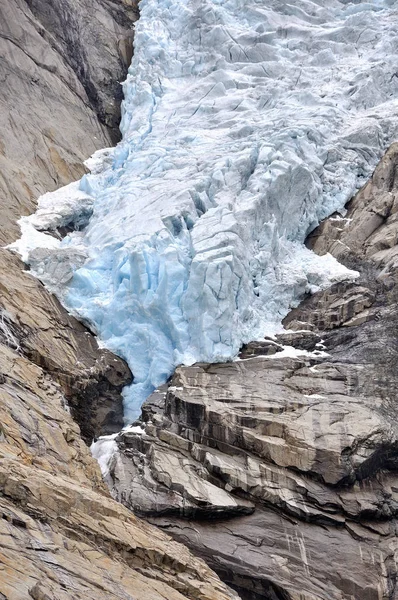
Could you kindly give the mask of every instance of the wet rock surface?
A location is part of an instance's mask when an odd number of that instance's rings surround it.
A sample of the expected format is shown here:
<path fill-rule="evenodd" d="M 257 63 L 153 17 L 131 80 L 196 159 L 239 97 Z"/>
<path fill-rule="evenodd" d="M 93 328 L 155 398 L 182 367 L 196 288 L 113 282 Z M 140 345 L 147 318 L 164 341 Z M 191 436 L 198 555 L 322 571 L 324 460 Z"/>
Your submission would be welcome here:
<path fill-rule="evenodd" d="M 334 215 L 313 232 L 308 241 L 317 253 L 330 252 L 361 274 L 355 283 L 339 283 L 306 299 L 285 321 L 286 332 L 276 340 L 291 349 L 283 352 L 269 340 L 245 347 L 236 363 L 179 367 L 169 385 L 160 389 L 145 403 L 140 427 L 120 434 L 117 439 L 119 451 L 111 460 L 108 481 L 113 495 L 138 514 L 161 527 L 206 560 L 244 599 L 345 600 L 397 599 L 398 422 L 397 417 L 398 364 L 396 271 L 396 218 L 398 146 L 393 145 L 379 164 L 371 181 L 349 202 L 345 216 Z"/>

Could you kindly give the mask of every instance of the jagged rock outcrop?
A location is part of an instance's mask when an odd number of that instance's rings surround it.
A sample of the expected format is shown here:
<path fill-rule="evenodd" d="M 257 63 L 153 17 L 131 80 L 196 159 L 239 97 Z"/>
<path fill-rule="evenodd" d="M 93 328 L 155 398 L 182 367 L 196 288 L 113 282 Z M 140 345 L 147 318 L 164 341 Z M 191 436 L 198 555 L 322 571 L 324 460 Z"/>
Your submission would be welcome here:
<path fill-rule="evenodd" d="M 393 145 L 379 164 L 371 181 L 348 203 L 346 216 L 333 215 L 311 235 L 308 243 L 319 253 L 328 251 L 361 274 L 356 282 L 338 284 L 305 300 L 285 321 L 286 332 L 275 341 L 268 340 L 245 347 L 238 362 L 178 368 L 170 384 L 156 392 L 144 405 L 141 425 L 117 436 L 118 452 L 109 464 L 108 482 L 116 498 L 187 545 L 206 561 L 246 599 L 321 600 L 392 600 L 397 598 L 398 424 L 398 378 L 397 297 L 396 293 L 398 224 L 395 205 L 398 197 L 398 145 Z"/>
<path fill-rule="evenodd" d="M 171 541 L 168 536 L 136 518 L 125 508 L 110 498 L 103 485 L 98 465 L 81 439 L 79 429 L 63 406 L 63 397 L 59 388 L 43 370 L 3 344 L 0 348 L 0 513 L 0 596 L 9 600 L 41 600 L 135 598 L 154 600 L 181 600 L 185 598 L 226 600 L 232 597 L 213 573 L 182 546 Z"/>
<path fill-rule="evenodd" d="M 124 362 L 107 351 L 99 350 L 95 338 L 60 306 L 24 268 L 16 256 L 4 248 L 0 252 L 0 517 L 0 598 L 8 600 L 124 599 L 157 600 L 226 600 L 235 597 L 206 566 L 168 536 L 134 517 L 127 509 L 111 499 L 103 483 L 98 464 L 93 459 L 70 412 L 78 419 L 86 441 L 103 431 L 114 432 L 122 426 L 121 388 L 131 380 L 131 373 Z M 0 244 L 12 242 L 19 234 L 16 218 L 31 211 L 38 195 L 83 175 L 82 161 L 96 149 L 112 144 L 119 109 L 114 94 L 118 79 L 124 77 L 129 58 L 136 2 L 128 0 L 70 0 L 43 2 L 32 0 L 3 0 L 0 7 Z"/>
<path fill-rule="evenodd" d="M 74 416 L 80 424 L 83 436 L 89 442 L 101 433 L 110 433 L 120 430 L 123 425 L 123 410 L 121 393 L 122 387 L 131 381 L 131 374 L 125 362 L 105 350 L 100 350 L 94 337 L 75 319 L 66 313 L 54 296 L 49 295 L 39 282 L 21 269 L 22 265 L 15 255 L 4 249 L 0 251 L 0 340 L 7 343 L 7 331 L 12 333 L 14 339 L 11 345 L 35 364 L 40 366 L 62 385 L 62 390 Z"/>

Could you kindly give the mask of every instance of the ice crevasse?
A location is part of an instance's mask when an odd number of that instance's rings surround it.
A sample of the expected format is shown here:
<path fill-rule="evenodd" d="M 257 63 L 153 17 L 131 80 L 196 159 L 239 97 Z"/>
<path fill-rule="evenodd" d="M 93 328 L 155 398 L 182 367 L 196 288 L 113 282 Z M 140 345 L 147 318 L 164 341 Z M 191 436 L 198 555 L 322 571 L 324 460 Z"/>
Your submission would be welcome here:
<path fill-rule="evenodd" d="M 59 297 L 68 310 L 89 324 L 106 346 L 127 360 L 134 374 L 134 384 L 124 391 L 126 422 L 136 418 L 142 401 L 182 363 L 225 361 L 235 356 L 241 344 L 277 330 L 284 315 L 304 295 L 338 278 L 354 276 L 329 256 L 318 257 L 304 247 L 305 236 L 326 216 L 342 208 L 349 197 L 364 183 L 389 143 L 398 137 L 398 2 L 383 0 L 369 2 L 326 0 L 140 0 L 141 17 L 136 27 L 134 56 L 124 88 L 121 128 L 122 140 L 116 148 L 98 152 L 87 163 L 92 172 L 79 181 L 40 198 L 36 214 L 21 219 L 22 238 L 15 246 L 34 272 Z M 66 228 L 75 229 L 60 241 L 45 231 Z"/>

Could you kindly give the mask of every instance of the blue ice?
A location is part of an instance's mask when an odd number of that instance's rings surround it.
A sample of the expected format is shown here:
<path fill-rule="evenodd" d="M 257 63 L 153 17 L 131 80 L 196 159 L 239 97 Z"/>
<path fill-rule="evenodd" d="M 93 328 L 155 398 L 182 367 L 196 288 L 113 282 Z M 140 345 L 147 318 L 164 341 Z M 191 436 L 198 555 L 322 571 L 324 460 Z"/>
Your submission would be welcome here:
<path fill-rule="evenodd" d="M 398 137 L 397 23 L 392 17 L 397 2 L 349 3 L 336 0 L 294 0 L 290 2 L 246 0 L 140 0 L 141 17 L 136 26 L 134 56 L 124 88 L 121 143 L 92 162 L 94 171 L 73 188 L 45 196 L 31 224 L 37 229 L 50 228 L 55 211 L 69 219 L 89 205 L 92 214 L 87 227 L 48 249 L 48 261 L 37 264 L 30 253 L 32 268 L 74 314 L 91 325 L 106 346 L 127 360 L 134 375 L 134 384 L 125 391 L 125 421 L 133 421 L 148 394 L 167 379 L 178 364 L 233 359 L 242 344 L 276 330 L 285 314 L 306 293 L 350 274 L 330 257 L 316 257 L 302 245 L 307 234 L 322 218 L 343 207 L 348 198 L 364 183 L 389 143 Z M 70 257 L 69 271 L 61 277 L 54 264 L 60 254 Z M 39 243 L 25 221 L 29 247 Z"/>

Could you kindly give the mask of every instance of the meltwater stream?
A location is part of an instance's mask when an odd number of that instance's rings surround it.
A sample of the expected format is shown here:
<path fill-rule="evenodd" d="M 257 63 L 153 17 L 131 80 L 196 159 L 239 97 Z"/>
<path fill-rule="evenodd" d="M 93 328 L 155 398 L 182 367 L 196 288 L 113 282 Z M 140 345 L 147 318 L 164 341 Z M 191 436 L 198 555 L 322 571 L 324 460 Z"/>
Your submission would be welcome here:
<path fill-rule="evenodd" d="M 76 316 L 88 323 L 106 347 L 128 360 L 136 381 L 125 392 L 125 421 L 135 418 L 145 397 L 171 374 L 177 364 L 198 361 L 222 361 L 235 357 L 241 344 L 277 330 L 284 315 L 304 294 L 325 285 L 331 280 L 352 275 L 329 256 L 319 258 L 303 246 L 306 235 L 322 218 L 343 207 L 348 198 L 364 183 L 389 143 L 398 138 L 398 2 L 383 0 L 369 2 L 326 0 L 140 0 L 141 16 L 136 28 L 134 56 L 124 88 L 125 96 L 121 126 L 123 138 L 116 148 L 99 152 L 87 163 L 93 172 L 74 184 L 40 198 L 37 214 L 21 219 L 22 239 L 15 245 L 36 274 Z M 67 225 L 76 228 L 60 242 L 43 231 Z"/>

